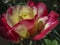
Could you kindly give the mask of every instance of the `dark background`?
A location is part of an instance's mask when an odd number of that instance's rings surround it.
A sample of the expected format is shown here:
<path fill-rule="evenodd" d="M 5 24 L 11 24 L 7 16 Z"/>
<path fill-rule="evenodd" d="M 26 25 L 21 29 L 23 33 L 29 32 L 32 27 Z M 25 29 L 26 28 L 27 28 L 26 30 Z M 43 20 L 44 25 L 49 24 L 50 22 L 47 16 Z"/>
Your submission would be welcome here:
<path fill-rule="evenodd" d="M 50 40 L 52 43 L 53 40 L 57 40 L 55 41 L 59 43 L 55 45 L 60 45 L 60 24 L 54 28 L 53 31 L 50 32 L 44 39 L 37 41 L 30 40 L 32 41 L 28 40 L 25 40 L 20 43 L 20 45 L 22 44 L 25 45 L 31 45 L 29 44 L 34 45 L 48 45 L 45 41 L 45 39 L 46 39 Z M 18 4 L 23 5 L 28 1 L 26 0 L 0 0 L 0 16 L 2 16 L 2 13 L 5 13 L 9 6 L 17 5 Z M 60 21 L 60 0 L 31 0 L 37 3 L 40 2 L 46 3 L 45 4 L 47 5 L 49 13 L 52 9 L 53 10 L 56 11 L 59 15 L 58 21 L 59 19 Z M 0 38 L 0 45 L 13 45 L 13 43 L 12 43 L 7 40 Z M 47 40 L 46 41 L 49 42 Z M 18 43 L 17 45 L 19 45 Z M 31 42 L 33 43 L 30 43 Z M 15 43 L 15 45 L 16 45 L 16 44 Z"/>

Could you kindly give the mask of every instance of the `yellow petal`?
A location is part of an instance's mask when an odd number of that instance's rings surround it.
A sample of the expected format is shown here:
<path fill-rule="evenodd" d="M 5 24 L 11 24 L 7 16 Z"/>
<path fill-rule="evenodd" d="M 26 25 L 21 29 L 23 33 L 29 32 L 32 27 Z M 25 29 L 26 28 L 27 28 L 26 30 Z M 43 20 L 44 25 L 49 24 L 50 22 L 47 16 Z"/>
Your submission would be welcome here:
<path fill-rule="evenodd" d="M 20 16 L 24 19 L 32 19 L 34 17 L 32 8 L 27 6 L 23 6 L 20 11 Z"/>
<path fill-rule="evenodd" d="M 17 8 L 13 8 L 13 14 L 12 15 L 8 15 L 7 17 L 9 22 L 9 25 L 10 23 L 12 27 L 13 26 L 19 22 L 19 15 L 18 17 L 19 13 L 19 7 L 15 7 Z"/>
<path fill-rule="evenodd" d="M 21 25 L 16 28 L 16 32 L 22 37 L 24 38 L 28 38 L 29 37 L 29 33 L 26 27 Z"/>

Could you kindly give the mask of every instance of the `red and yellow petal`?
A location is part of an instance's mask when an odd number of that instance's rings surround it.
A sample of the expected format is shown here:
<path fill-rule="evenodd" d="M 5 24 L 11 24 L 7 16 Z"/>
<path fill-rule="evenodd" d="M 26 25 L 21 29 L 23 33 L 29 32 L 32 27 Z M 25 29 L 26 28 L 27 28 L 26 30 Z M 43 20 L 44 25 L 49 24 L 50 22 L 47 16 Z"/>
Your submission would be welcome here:
<path fill-rule="evenodd" d="M 47 22 L 41 32 L 36 35 L 33 39 L 35 40 L 39 40 L 45 37 L 47 34 L 48 33 L 59 24 L 58 18 L 58 14 L 56 12 L 52 11 L 48 14 L 50 15 L 49 18 L 48 22 Z M 51 19 L 51 20 L 50 21 L 50 19 Z"/>
<path fill-rule="evenodd" d="M 31 7 L 33 11 L 34 16 L 38 16 L 38 11 L 36 5 L 33 1 L 28 1 L 27 4 L 27 6 Z"/>
<path fill-rule="evenodd" d="M 19 41 L 20 41 L 17 33 L 13 30 L 12 29 L 7 23 L 6 19 L 4 18 L 6 17 L 3 17 L 1 22 L 2 22 L 4 29 L 0 30 L 1 34 L 2 37 L 11 41 L 15 43 L 19 43 Z M 5 14 L 4 13 L 4 15 L 5 15 Z"/>
<path fill-rule="evenodd" d="M 44 3 L 40 2 L 39 2 L 36 7 L 37 7 L 38 13 L 38 17 L 40 17 L 38 18 L 43 17 L 48 15 L 48 11 L 46 5 Z"/>
<path fill-rule="evenodd" d="M 5 15 L 7 22 L 9 25 L 10 26 L 12 27 L 16 24 L 22 19 L 20 18 L 19 17 L 19 11 L 21 10 L 19 10 L 21 6 L 10 6 L 12 7 L 8 8 L 6 15 Z M 12 14 L 11 15 L 11 13 L 12 13 Z M 13 22 L 13 20 L 14 20 L 14 21 Z"/>
<path fill-rule="evenodd" d="M 30 37 L 30 33 L 31 29 L 29 32 L 29 28 L 30 30 L 34 25 L 34 20 L 23 20 L 21 21 L 13 27 L 15 30 L 21 37 L 26 38 Z"/>

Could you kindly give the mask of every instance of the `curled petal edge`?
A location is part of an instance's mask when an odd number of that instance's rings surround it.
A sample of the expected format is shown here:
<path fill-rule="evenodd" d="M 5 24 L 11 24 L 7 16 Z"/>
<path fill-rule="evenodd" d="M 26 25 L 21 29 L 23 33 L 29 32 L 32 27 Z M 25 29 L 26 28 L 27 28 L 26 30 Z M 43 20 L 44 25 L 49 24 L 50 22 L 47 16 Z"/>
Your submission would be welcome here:
<path fill-rule="evenodd" d="M 44 29 L 42 29 L 42 31 L 34 37 L 33 37 L 33 40 L 39 40 L 45 37 L 50 31 L 53 30 L 53 28 L 55 28 L 59 24 L 59 20 L 58 20 L 58 14 L 55 12 L 54 11 L 51 11 L 49 14 L 51 16 L 49 17 L 50 19 L 48 19 L 48 22 L 45 25 Z M 57 16 L 57 19 L 56 16 Z M 52 16 L 54 16 L 52 17 Z M 51 19 L 52 18 L 52 19 Z M 50 19 L 51 19 L 51 20 Z"/>

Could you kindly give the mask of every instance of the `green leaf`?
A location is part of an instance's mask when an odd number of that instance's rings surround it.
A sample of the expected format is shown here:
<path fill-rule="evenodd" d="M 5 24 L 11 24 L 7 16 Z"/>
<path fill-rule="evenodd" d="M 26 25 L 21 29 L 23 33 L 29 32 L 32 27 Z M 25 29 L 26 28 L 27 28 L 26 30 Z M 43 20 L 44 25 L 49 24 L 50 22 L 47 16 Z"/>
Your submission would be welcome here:
<path fill-rule="evenodd" d="M 57 40 L 53 40 L 52 43 L 52 45 L 58 45 L 58 44 Z"/>
<path fill-rule="evenodd" d="M 46 45 L 51 45 L 51 40 L 47 39 L 43 40 L 45 41 Z"/>

